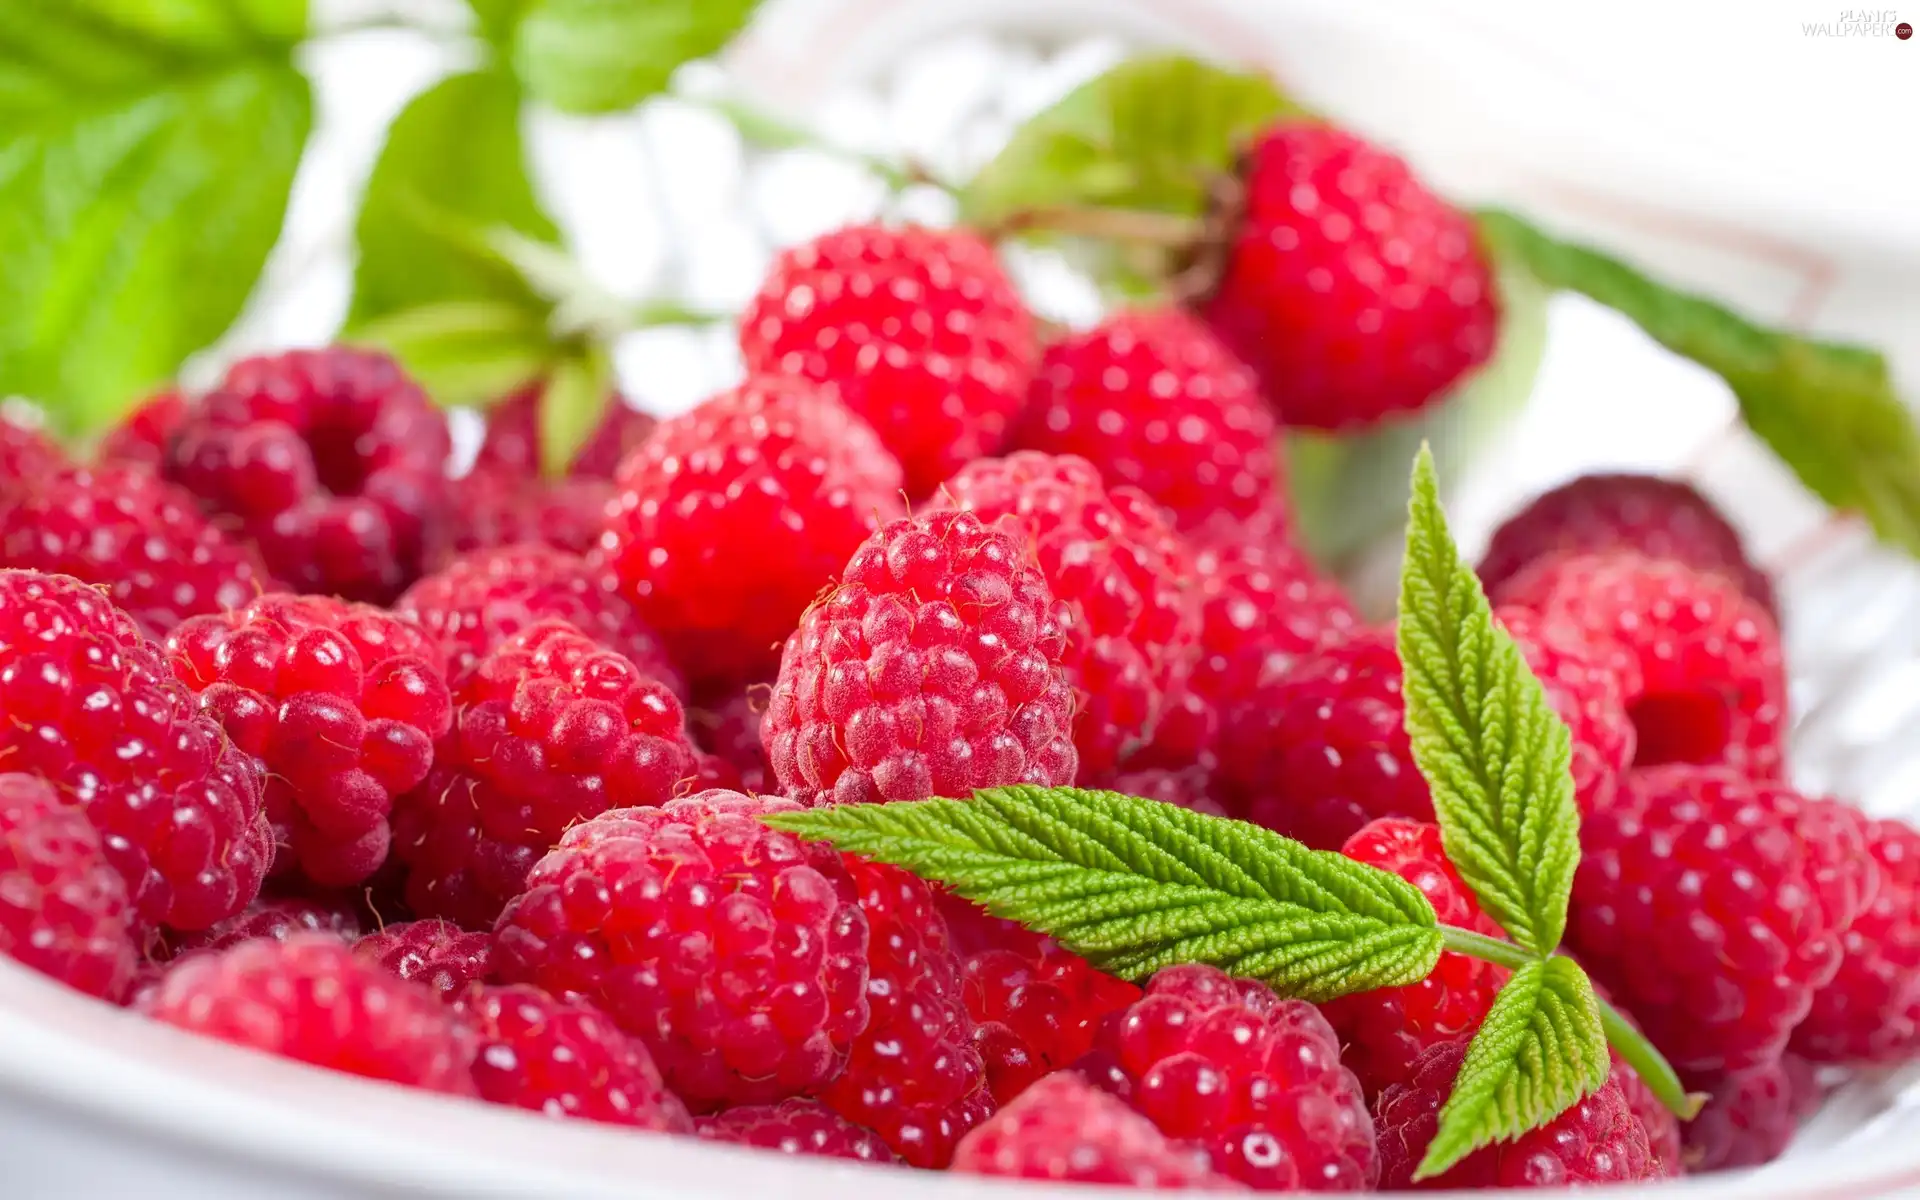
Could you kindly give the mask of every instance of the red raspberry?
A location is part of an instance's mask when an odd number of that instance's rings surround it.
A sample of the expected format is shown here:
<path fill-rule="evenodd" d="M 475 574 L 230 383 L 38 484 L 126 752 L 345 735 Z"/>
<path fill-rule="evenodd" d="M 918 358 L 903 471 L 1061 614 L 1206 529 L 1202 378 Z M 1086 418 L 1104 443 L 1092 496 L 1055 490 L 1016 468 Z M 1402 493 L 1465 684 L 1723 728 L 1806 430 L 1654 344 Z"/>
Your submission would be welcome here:
<path fill-rule="evenodd" d="M 1725 576 L 1770 614 L 1778 617 L 1772 580 L 1750 562 L 1739 534 L 1712 503 L 1688 483 L 1642 474 L 1588 474 L 1538 496 L 1495 530 L 1478 570 L 1488 593 L 1497 593 L 1511 579 L 1536 562 L 1572 553 L 1634 552 L 1650 558 L 1671 559 L 1700 572 Z"/>
<path fill-rule="evenodd" d="M 775 1105 L 739 1106 L 696 1119 L 697 1134 L 705 1139 L 778 1151 L 785 1154 L 850 1159 L 872 1163 L 890 1164 L 898 1161 L 881 1136 L 851 1123 L 814 1099 L 790 1098 Z"/>
<path fill-rule="evenodd" d="M 1730 770 L 1678 764 L 1629 772 L 1611 803 L 1587 817 L 1581 830 L 1582 856 L 1573 893 L 1567 944 L 1680 1071 L 1731 1074 L 1774 1060 L 1840 964 L 1841 936 L 1866 899 L 1871 882 L 1857 825 L 1832 802 L 1808 800 L 1781 785 L 1747 780 Z"/>
<path fill-rule="evenodd" d="M 617 809 L 574 826 L 531 872 L 526 892 L 508 904 L 495 929 L 494 964 L 501 978 L 587 999 L 647 1044 L 673 1089 L 698 1110 L 730 1103 L 762 1103 L 818 1090 L 840 1072 L 856 1034 L 867 1025 L 867 923 L 838 855 L 764 826 L 761 816 L 796 807 L 788 801 L 711 790 L 655 808 Z"/>
<path fill-rule="evenodd" d="M 1274 501 L 1282 480 L 1275 420 L 1251 372 L 1200 322 L 1176 308 L 1124 311 L 1088 331 L 1065 336 L 1047 347 L 1030 389 L 1027 412 L 1014 440 L 1020 447 L 1091 460 L 1110 486 L 1132 485 L 1169 510 L 1183 530 L 1213 519 L 1246 519 Z"/>
<path fill-rule="evenodd" d="M 1211 774 L 1203 768 L 1196 766 L 1182 770 L 1152 767 L 1125 771 L 1114 777 L 1107 787 L 1122 794 L 1140 797 L 1174 805 L 1212 816 L 1231 816 L 1224 804 L 1214 796 Z"/>
<path fill-rule="evenodd" d="M 1792 1033 L 1794 1051 L 1816 1062 L 1862 1065 L 1903 1063 L 1920 1053 L 1920 833 L 1897 821 L 1857 818 L 1867 850 L 1878 867 L 1878 884 L 1869 903 L 1843 935 L 1843 959 L 1831 983 L 1817 992 L 1807 1018 Z"/>
<path fill-rule="evenodd" d="M 1780 1059 L 1701 1088 L 1696 1082 L 1693 1090 L 1706 1090 L 1710 1097 L 1700 1113 L 1684 1127 L 1685 1160 L 1689 1171 L 1707 1172 L 1757 1166 L 1773 1161 L 1783 1153 L 1802 1120 L 1818 1107 L 1822 1093 L 1813 1065 L 1790 1053 Z"/>
<path fill-rule="evenodd" d="M 203 929 L 244 909 L 257 895 L 272 852 L 272 834 L 263 813 L 258 765 L 231 746 L 216 722 L 196 712 L 193 698 L 169 672 L 159 650 L 95 589 L 67 577 L 0 569 L 0 713 L 0 764 L 45 778 L 63 795 L 77 799 L 100 834 L 109 860 L 123 877 L 142 926 L 164 923 L 177 930 Z"/>
<path fill-rule="evenodd" d="M 1625 703 L 1626 688 L 1638 685 L 1638 662 L 1626 662 L 1616 655 L 1607 663 L 1612 644 L 1603 640 L 1598 646 L 1568 622 L 1546 619 L 1529 609 L 1501 607 L 1494 616 L 1516 642 L 1529 669 L 1541 683 L 1553 709 L 1570 730 L 1572 751 L 1571 769 L 1577 803 L 1583 815 L 1609 801 L 1634 757 L 1638 737 Z"/>
<path fill-rule="evenodd" d="M 1106 489 L 1093 465 L 1082 458 L 1021 451 L 1002 459 L 982 459 L 968 465 L 942 486 L 939 507 L 971 510 L 987 523 L 1018 528 L 1032 544 L 1047 585 L 1072 613 L 1063 663 L 1075 688 L 1075 738 L 1083 781 L 1110 779 L 1124 751 L 1144 742 L 1159 720 L 1179 663 L 1190 657 L 1196 622 L 1186 584 L 1194 570 L 1183 545 L 1156 504 L 1131 486 Z"/>
<path fill-rule="evenodd" d="M 1616 1053 L 1612 1054 L 1611 1079 L 1620 1089 L 1632 1113 L 1646 1131 L 1653 1178 L 1676 1178 L 1685 1174 L 1682 1122 L 1654 1093 L 1649 1086 Z"/>
<path fill-rule="evenodd" d="M 1164 1189 L 1237 1190 L 1233 1180 L 1214 1174 L 1203 1151 L 1169 1140 L 1153 1123 L 1070 1071 L 1045 1077 L 971 1133 L 960 1143 L 952 1167 L 957 1172 L 1035 1180 Z"/>
<path fill-rule="evenodd" d="M 1201 309 L 1208 323 L 1255 371 L 1285 424 L 1325 429 L 1346 429 L 1375 424 L 1387 416 L 1423 408 L 1490 355 L 1498 333 L 1499 312 L 1491 273 L 1468 217 L 1426 189 L 1400 158 L 1332 126 L 1291 122 L 1268 131 L 1248 152 L 1242 168 L 1243 197 L 1218 285 Z"/>
<path fill-rule="evenodd" d="M 762 745 L 760 731 L 770 689 L 765 685 L 758 685 L 732 695 L 711 707 L 696 709 L 689 713 L 689 724 L 697 740 L 709 754 L 719 759 L 734 782 L 730 787 L 756 795 L 777 790 Z"/>
<path fill-rule="evenodd" d="M 130 908 L 125 884 L 106 859 L 100 836 L 80 808 L 64 801 L 47 781 L 24 774 L 0 774 L 0 953 L 89 995 L 117 1003 L 124 997 L 138 961 L 137 926 Z"/>
<path fill-rule="evenodd" d="M 1041 1076 L 1074 1063 L 1091 1049 L 1102 1018 L 1131 1004 L 1140 997 L 1140 988 L 1099 971 L 1082 958 L 1045 939 L 1034 939 L 1030 947 L 981 949 L 964 959 L 962 996 L 978 1030 L 976 1036 L 996 1103 L 1005 1104 Z"/>
<path fill-rule="evenodd" d="M 647 621 L 671 640 L 682 662 L 702 683 L 723 687 L 765 677 L 777 662 L 780 643 L 851 552 L 883 522 L 900 512 L 898 465 L 867 426 L 811 383 L 788 377 L 758 376 L 665 423 L 622 467 L 601 547 L 625 594 Z"/>
<path fill-rule="evenodd" d="M 357 957 L 383 968 L 402 979 L 423 983 L 444 999 L 453 1000 L 470 985 L 487 979 L 491 972 L 491 934 L 465 931 L 447 921 L 431 918 L 392 924 L 358 939 L 353 948 Z"/>
<path fill-rule="evenodd" d="M 69 465 L 65 452 L 53 441 L 39 430 L 15 422 L 0 411 L 0 498 L 20 489 L 20 485 L 46 472 L 61 469 Z"/>
<path fill-rule="evenodd" d="M 1302 1001 L 1281 999 L 1261 982 L 1234 979 L 1210 966 L 1192 964 L 1161 970 L 1147 985 L 1143 998 L 1107 1022 L 1095 1045 L 1111 1060 L 1114 1082 L 1125 1086 L 1131 1103 L 1171 1139 L 1196 1141 L 1208 1150 L 1215 1170 L 1259 1190 L 1361 1191 L 1373 1186 L 1377 1170 L 1373 1128 L 1358 1081 L 1340 1062 L 1338 1040 L 1316 1008 Z"/>
<path fill-rule="evenodd" d="M 693 1123 L 684 1105 L 667 1089 L 647 1048 L 593 1007 L 581 1001 L 555 999 L 534 986 L 477 986 L 463 994 L 456 1009 L 478 1041 L 472 1073 L 481 1098 L 491 1103 L 529 1109 L 556 1118 L 581 1119 L 671 1133 L 692 1133 Z"/>
<path fill-rule="evenodd" d="M 191 496 L 141 468 L 107 466 L 43 471 L 32 489 L 0 502 L 0 563 L 71 576 L 104 588 L 117 607 L 128 613 L 148 636 L 161 638 L 187 617 L 237 607 L 274 587 L 253 547 L 229 539 L 200 514 Z"/>
<path fill-rule="evenodd" d="M 166 470 L 208 509 L 257 542 L 273 574 L 303 592 L 334 593 L 349 599 L 385 603 L 401 592 L 419 571 L 423 526 L 442 499 L 450 440 L 445 418 L 391 358 L 379 352 L 333 347 L 243 360 L 188 415 L 169 449 Z"/>
<path fill-rule="evenodd" d="M 398 798 L 394 811 L 395 856 L 407 866 L 406 898 L 415 913 L 447 917 L 468 928 L 487 928 L 507 901 L 524 889 L 527 873 L 569 827 L 615 806 L 662 805 L 695 773 L 681 706 L 668 687 L 562 621 L 530 626 L 485 657 L 456 684 L 452 728 L 436 747 L 433 769 L 420 787 Z"/>
<path fill-rule="evenodd" d="M 180 391 L 168 387 L 151 396 L 102 438 L 96 450 L 96 460 L 103 464 L 130 464 L 158 470 L 163 466 L 171 439 L 185 420 L 188 410 L 186 399 Z"/>
<path fill-rule="evenodd" d="M 866 421 L 901 464 L 910 496 L 925 495 L 967 461 L 1002 450 L 1023 404 L 1038 353 L 1032 319 L 986 242 L 965 230 L 863 225 L 844 228 L 782 252 L 740 320 L 740 345 L 749 372 L 783 372 L 831 385 L 844 404 Z"/>
<path fill-rule="evenodd" d="M 685 687 L 661 640 L 615 592 L 611 573 L 577 556 L 542 545 L 521 544 L 475 551 L 448 563 L 410 587 L 394 605 L 394 613 L 416 623 L 441 643 L 449 662 L 449 678 L 455 682 L 480 659 L 523 630 L 542 621 L 563 620 L 681 694 Z"/>
<path fill-rule="evenodd" d="M 166 642 L 175 673 L 197 694 L 202 709 L 216 717 L 235 743 L 267 768 L 266 803 L 282 853 L 275 871 L 293 871 L 321 886 L 336 887 L 362 883 L 385 861 L 390 843 L 388 816 L 395 796 L 421 783 L 433 759 L 433 740 L 448 729 L 451 707 L 438 648 L 415 625 L 368 606 L 319 596 L 264 596 L 240 610 L 185 621 Z"/>
<path fill-rule="evenodd" d="M 139 1004 L 147 1016 L 198 1034 L 337 1071 L 458 1095 L 474 1095 L 471 1040 L 448 1009 L 429 991 L 356 959 L 347 943 L 328 933 L 299 933 L 281 941 L 255 938 L 218 953 L 192 955 L 178 962 Z"/>
<path fill-rule="evenodd" d="M 542 474 L 538 410 L 544 393 L 544 384 L 536 382 L 518 390 L 487 409 L 485 436 L 476 459 L 474 472 L 530 477 Z M 622 459 L 649 436 L 657 423 L 654 417 L 634 409 L 620 393 L 609 394 L 601 420 L 575 454 L 566 474 L 573 477 L 610 480 Z"/>
<path fill-rule="evenodd" d="M 809 804 L 965 796 L 978 788 L 1024 782 L 1052 786 L 1072 783 L 1078 759 L 1069 734 L 1074 692 L 1062 664 L 1071 617 L 1030 562 L 1031 547 L 1014 532 L 987 527 L 972 513 L 936 513 L 889 523 L 853 553 L 838 586 L 808 609 L 787 647 L 761 733 L 774 776 L 787 793 Z"/>
<path fill-rule="evenodd" d="M 1578 555 L 1539 563 L 1508 583 L 1496 599 L 1501 603 L 1533 608 L 1551 621 L 1569 623 L 1581 629 L 1620 677 L 1637 733 L 1636 766 L 1670 763 L 1723 763 L 1759 777 L 1776 777 L 1781 772 L 1788 696 L 1779 633 L 1766 611 L 1720 576 L 1700 574 L 1676 562 L 1617 554 L 1605 556 Z"/>
<path fill-rule="evenodd" d="M 609 481 L 591 478 L 570 478 L 551 481 L 533 477 L 510 476 L 497 471 L 478 471 L 446 484 L 446 503 L 425 530 L 422 563 L 427 571 L 437 571 L 459 556 L 478 550 L 520 544 L 541 544 L 574 554 L 587 554 L 597 543 L 615 489 Z"/>
<path fill-rule="evenodd" d="M 258 938 L 281 940 L 300 932 L 326 932 L 350 940 L 361 935 L 360 913 L 344 902 L 303 897 L 264 897 L 257 900 L 244 911 L 201 931 L 171 939 L 175 957 L 197 952 L 224 950 L 242 942 Z"/>
<path fill-rule="evenodd" d="M 1412 1079 L 1386 1089 L 1375 1103 L 1383 1190 L 1428 1190 L 1474 1188 L 1554 1188 L 1661 1178 L 1662 1166 L 1652 1155 L 1646 1131 L 1613 1078 L 1545 1126 L 1473 1152 L 1442 1175 L 1415 1184 L 1412 1177 L 1437 1130 L 1439 1114 L 1467 1052 L 1467 1039 L 1432 1046 L 1414 1065 Z"/>

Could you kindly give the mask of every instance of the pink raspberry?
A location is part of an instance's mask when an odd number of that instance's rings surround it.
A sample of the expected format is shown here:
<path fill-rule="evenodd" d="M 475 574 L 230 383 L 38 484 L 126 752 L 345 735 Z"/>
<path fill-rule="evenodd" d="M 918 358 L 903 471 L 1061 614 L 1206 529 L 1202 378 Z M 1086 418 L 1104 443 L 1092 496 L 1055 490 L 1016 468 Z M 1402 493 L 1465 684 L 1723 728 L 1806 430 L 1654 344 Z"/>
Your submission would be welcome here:
<path fill-rule="evenodd" d="M 1899 821 L 1870 819 L 1856 816 L 1868 853 L 1878 868 L 1878 884 L 1867 906 L 1843 933 L 1841 965 L 1830 983 L 1814 994 L 1811 1010 L 1792 1033 L 1794 1051 L 1816 1062 L 1862 1065 L 1903 1063 L 1920 1053 L 1920 834 Z"/>
<path fill-rule="evenodd" d="M 1074 1063 L 1090 1050 L 1102 1019 L 1138 1000 L 1141 989 L 1100 971 L 1048 939 L 1034 939 L 1029 948 L 1005 946 L 971 953 L 963 962 L 963 998 L 976 1024 L 976 1034 L 995 1101 L 1004 1105 L 1043 1075 Z"/>
<path fill-rule="evenodd" d="M 882 1137 L 847 1121 L 816 1100 L 794 1097 L 772 1105 L 737 1106 L 696 1120 L 698 1136 L 709 1140 L 772 1150 L 785 1154 L 846 1159 L 887 1165 L 898 1161 Z"/>
<path fill-rule="evenodd" d="M 26 490 L 23 486 L 44 473 L 62 469 L 70 465 L 66 455 L 60 446 L 39 430 L 20 424 L 0 412 L 0 500 L 4 500 L 9 493 Z"/>
<path fill-rule="evenodd" d="M 1684 1127 L 1685 1157 L 1689 1171 L 1707 1172 L 1757 1166 L 1773 1161 L 1784 1152 L 1803 1119 L 1818 1107 L 1822 1093 L 1813 1065 L 1791 1053 L 1748 1071 L 1702 1085 L 1700 1080 L 1691 1081 L 1694 1090 L 1705 1090 L 1710 1098 L 1699 1114 Z"/>
<path fill-rule="evenodd" d="M 1159 1189 L 1236 1190 L 1234 1180 L 1214 1174 L 1203 1151 L 1168 1139 L 1153 1123 L 1072 1072 L 1060 1072 L 1041 1080 L 965 1137 L 954 1156 L 953 1168 L 956 1172 L 1063 1183 L 1100 1184 Z"/>
<path fill-rule="evenodd" d="M 1216 797 L 1210 773 L 1201 767 L 1196 766 L 1183 770 L 1149 767 L 1123 771 L 1106 785 L 1113 791 L 1186 808 L 1212 816 L 1231 816 L 1224 804 Z"/>
<path fill-rule="evenodd" d="M 529 477 L 541 473 L 540 407 L 546 387 L 542 381 L 521 388 L 487 409 L 485 436 L 475 461 L 475 471 Z M 653 417 L 632 407 L 623 396 L 615 392 L 607 397 L 602 417 L 589 437 L 576 451 L 566 473 L 572 478 L 611 479 L 620 461 L 650 435 L 657 423 Z"/>
<path fill-rule="evenodd" d="M 381 967 L 403 980 L 422 982 L 445 1000 L 455 1000 L 469 985 L 486 980 L 491 974 L 492 939 L 490 933 L 465 931 L 448 921 L 432 918 L 392 924 L 359 938 L 352 946 L 357 957 Z"/>
<path fill-rule="evenodd" d="M 170 939 L 175 957 L 190 953 L 223 950 L 242 942 L 258 938 L 281 940 L 301 932 L 327 932 L 349 940 L 359 937 L 361 930 L 360 914 L 352 905 L 343 900 L 291 896 L 261 897 L 241 913 L 219 922 L 205 930 Z"/>
<path fill-rule="evenodd" d="M 80 991 L 111 1002 L 119 1002 L 126 993 L 139 956 L 138 927 L 130 908 L 125 883 L 107 860 L 100 837 L 80 808 L 62 799 L 48 781 L 29 775 L 0 773 L 0 953 Z"/>
<path fill-rule="evenodd" d="M 103 464 L 131 464 L 158 470 L 163 467 L 171 439 L 185 420 L 188 410 L 186 397 L 176 388 L 165 388 L 155 393 L 104 435 L 96 448 L 96 461 Z"/>
<path fill-rule="evenodd" d="M 586 554 L 596 546 L 615 489 L 609 480 L 590 478 L 545 479 L 478 470 L 446 484 L 446 500 L 440 512 L 428 523 L 423 535 L 422 563 L 426 571 L 437 571 L 460 556 L 490 548 L 519 545 L 541 545 L 572 554 Z"/>
<path fill-rule="evenodd" d="M 1639 688 L 1638 664 L 1615 655 L 1609 663 L 1610 642 L 1594 643 L 1568 622 L 1543 618 L 1531 610 L 1504 606 L 1494 613 L 1498 621 L 1514 639 L 1530 670 L 1541 683 L 1554 710 L 1570 730 L 1572 750 L 1571 768 L 1577 805 L 1587 814 L 1609 801 L 1619 781 L 1633 761 L 1638 736 L 1626 707 L 1626 696 Z"/>

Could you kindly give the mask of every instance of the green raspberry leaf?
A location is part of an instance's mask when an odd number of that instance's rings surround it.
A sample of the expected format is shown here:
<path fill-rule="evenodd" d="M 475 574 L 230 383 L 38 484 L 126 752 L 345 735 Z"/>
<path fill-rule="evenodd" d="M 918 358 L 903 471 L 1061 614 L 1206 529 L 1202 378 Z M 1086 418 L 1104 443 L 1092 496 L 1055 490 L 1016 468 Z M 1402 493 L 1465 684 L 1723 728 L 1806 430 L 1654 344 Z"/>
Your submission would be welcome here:
<path fill-rule="evenodd" d="M 606 410 L 613 373 L 608 355 L 600 347 L 590 345 L 581 353 L 562 362 L 548 378 L 538 405 L 539 437 L 543 473 L 552 479 L 564 475 L 578 450 L 593 432 Z"/>
<path fill-rule="evenodd" d="M 1503 987 L 1472 1041 L 1439 1120 L 1437 1132 L 1416 1172 L 1415 1182 L 1439 1175 L 1477 1149 L 1496 1141 L 1510 1139 L 1544 1125 L 1602 1086 L 1609 1076 L 1610 1060 L 1593 985 L 1573 959 L 1556 957 L 1535 961 L 1518 968 Z"/>
<path fill-rule="evenodd" d="M 1492 210 L 1477 215 L 1484 238 L 1501 257 L 1522 262 L 1549 286 L 1579 292 L 1626 315 L 1660 344 L 1720 374 L 1731 386 L 1747 423 L 1814 493 L 1836 508 L 1861 513 L 1882 540 L 1920 557 L 1920 433 L 1911 410 L 1895 392 L 1884 358 L 1871 349 L 1805 338 L 1755 323 L 1706 298 L 1677 291 L 1590 247 L 1559 241 L 1508 212 Z"/>
<path fill-rule="evenodd" d="M 491 44 L 504 49 L 510 47 L 513 34 L 522 13 L 527 6 L 527 0 L 468 0 L 468 6 L 473 12 L 478 32 Z"/>
<path fill-rule="evenodd" d="M 348 340 L 381 348 L 395 355 L 438 403 L 483 406 L 500 399 L 524 383 L 551 370 L 566 348 L 555 343 L 546 315 L 534 307 L 498 300 L 444 300 L 410 308 L 358 324 Z"/>
<path fill-rule="evenodd" d="M 976 792 L 973 799 L 831 807 L 769 816 L 770 825 L 942 882 L 997 914 L 1053 936 L 1067 947 L 1123 978 L 1142 979 L 1171 964 L 1201 962 L 1268 983 L 1283 994 L 1318 1001 L 1378 987 L 1410 984 L 1424 977 L 1438 960 L 1442 936 L 1429 902 L 1406 880 L 1335 854 L 1315 851 L 1261 828 L 1113 792 L 1012 785 Z"/>
<path fill-rule="evenodd" d="M 759 0 L 531 0 L 519 20 L 513 39 L 513 67 L 535 97 L 567 113 L 592 114 L 621 111 L 665 89 L 674 71 L 684 63 L 716 53 L 746 24 Z"/>

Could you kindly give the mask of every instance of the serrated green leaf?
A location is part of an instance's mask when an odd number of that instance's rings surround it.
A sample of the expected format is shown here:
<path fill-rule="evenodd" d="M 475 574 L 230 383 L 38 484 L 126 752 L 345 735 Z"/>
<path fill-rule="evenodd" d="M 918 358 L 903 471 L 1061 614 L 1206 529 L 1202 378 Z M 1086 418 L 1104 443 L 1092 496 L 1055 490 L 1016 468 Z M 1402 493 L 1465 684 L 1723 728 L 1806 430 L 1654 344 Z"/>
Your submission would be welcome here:
<path fill-rule="evenodd" d="M 591 347 L 561 363 L 551 374 L 543 390 L 538 407 L 541 470 L 549 477 L 563 476 L 577 452 L 598 425 L 607 408 L 613 368 L 606 354 L 597 347 Z"/>
<path fill-rule="evenodd" d="M 759 0 L 530 0 L 514 33 L 513 65 L 534 96 L 566 112 L 589 114 L 619 111 L 665 89 L 674 71 L 686 62 L 716 53 L 746 24 Z"/>
<path fill-rule="evenodd" d="M 545 317 L 536 309 L 496 300 L 434 302 L 360 324 L 348 340 L 381 348 L 396 356 L 439 404 L 484 407 L 552 369 L 567 349 L 554 341 Z"/>
<path fill-rule="evenodd" d="M 940 881 L 999 915 L 1044 932 L 1111 972 L 1137 980 L 1176 963 L 1202 962 L 1269 983 L 1282 993 L 1316 1001 L 1377 987 L 1402 985 L 1422 979 L 1437 961 L 1442 939 L 1432 908 L 1418 890 L 1398 877 L 1332 853 L 1314 851 L 1262 828 L 1112 792 L 1014 786 L 977 791 L 972 799 L 823 808 L 768 817 L 769 824 Z"/>
<path fill-rule="evenodd" d="M 1554 952 L 1564 930 L 1568 900 L 1579 858 L 1578 817 L 1570 768 L 1572 738 L 1510 636 L 1497 626 L 1476 575 L 1455 546 L 1441 509 L 1431 454 L 1423 448 L 1415 462 L 1397 625 L 1408 733 L 1416 765 L 1427 780 L 1448 856 L 1489 914 L 1518 945 L 1540 956 Z"/>
<path fill-rule="evenodd" d="M 1760 325 L 1706 298 L 1675 290 L 1592 248 L 1554 239 L 1508 211 L 1484 211 L 1478 215 L 1482 234 L 1499 255 L 1524 263 L 1548 285 L 1579 292 L 1628 316 L 1660 344 L 1720 374 L 1732 388 L 1746 422 L 1814 493 L 1835 507 L 1863 515 L 1883 540 L 1920 557 L 1920 433 L 1911 410 L 1896 393 L 1884 358 L 1872 349 L 1811 339 Z"/>
<path fill-rule="evenodd" d="M 1440 1115 L 1438 1130 L 1413 1178 L 1417 1181 L 1441 1174 L 1476 1149 L 1544 1125 L 1605 1084 L 1611 1066 L 1594 989 L 1583 970 L 1569 958 L 1556 957 L 1520 966 L 1504 985 L 1475 1036 Z"/>

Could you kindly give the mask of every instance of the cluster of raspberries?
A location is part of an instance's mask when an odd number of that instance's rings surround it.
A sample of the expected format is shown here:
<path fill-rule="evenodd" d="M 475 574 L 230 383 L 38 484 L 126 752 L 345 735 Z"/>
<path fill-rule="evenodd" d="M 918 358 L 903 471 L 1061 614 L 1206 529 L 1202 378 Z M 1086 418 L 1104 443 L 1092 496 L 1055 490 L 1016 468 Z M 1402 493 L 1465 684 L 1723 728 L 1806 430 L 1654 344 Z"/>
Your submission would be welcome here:
<path fill-rule="evenodd" d="M 1193 964 L 1133 984 L 897 870 L 799 841 L 760 819 L 801 805 L 907 801 L 1014 783 L 1112 788 L 1258 824 L 1406 877 L 1449 923 L 1498 935 L 1448 861 L 1408 746 L 1393 629 L 1367 623 L 1296 544 L 1283 495 L 1282 426 L 1352 429 L 1425 404 L 1492 350 L 1498 303 L 1470 226 L 1388 154 L 1324 125 L 1281 128 L 1252 147 L 1220 278 L 1201 304 L 1129 311 L 1046 344 L 988 244 L 967 231 L 852 226 L 783 253 L 740 320 L 743 383 L 657 423 L 610 396 L 602 424 L 558 477 L 543 476 L 537 384 L 497 405 L 472 473 L 450 479 L 448 423 L 393 359 L 363 348 L 302 351 L 240 362 L 206 395 L 157 397 L 81 464 L 32 430 L 0 424 L 0 951 L 86 994 L 185 1029 L 326 1068 L 546 1114 L 808 1155 L 1041 1179 L 1155 1187 L 1343 1191 L 1410 1185 L 1465 1051 L 1505 972 L 1449 953 L 1422 982 L 1312 1005 Z M 1528 1186 L 1654 1178 L 1765 1161 L 1780 1151 L 1832 1071 L 1920 1056 L 1920 833 L 1793 790 L 1784 773 L 1788 698 L 1772 586 L 1710 503 L 1679 482 L 1593 475 L 1541 497 L 1497 532 L 1482 568 L 1486 590 L 1570 730 L 1583 842 L 1567 946 L 1710 1105 L 1683 1129 L 1627 1067 L 1548 1127 L 1476 1152 L 1437 1184 Z"/>

